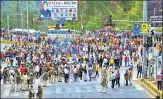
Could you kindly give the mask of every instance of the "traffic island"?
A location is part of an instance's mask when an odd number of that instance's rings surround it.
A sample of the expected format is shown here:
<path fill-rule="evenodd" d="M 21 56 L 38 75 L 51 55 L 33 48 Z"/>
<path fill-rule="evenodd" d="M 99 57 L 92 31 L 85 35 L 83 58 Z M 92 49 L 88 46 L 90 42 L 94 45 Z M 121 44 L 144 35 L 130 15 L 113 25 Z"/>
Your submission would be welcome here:
<path fill-rule="evenodd" d="M 162 94 L 163 96 L 162 91 L 163 90 L 158 90 L 157 85 L 157 83 L 153 81 L 152 81 L 149 79 L 142 79 L 141 82 L 142 80 L 141 85 L 144 87 L 149 91 L 150 91 L 151 94 L 159 99 L 160 96 L 160 99 L 162 99 Z"/>

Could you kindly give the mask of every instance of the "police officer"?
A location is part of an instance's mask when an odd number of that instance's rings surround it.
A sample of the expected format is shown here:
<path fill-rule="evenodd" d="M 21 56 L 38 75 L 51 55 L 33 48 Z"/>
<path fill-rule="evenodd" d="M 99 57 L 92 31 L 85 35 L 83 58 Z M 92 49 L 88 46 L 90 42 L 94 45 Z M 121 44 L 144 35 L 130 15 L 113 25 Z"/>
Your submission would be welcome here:
<path fill-rule="evenodd" d="M 60 65 L 58 68 L 58 82 L 62 82 L 62 67 Z"/>
<path fill-rule="evenodd" d="M 43 91 L 40 85 L 39 84 L 38 89 L 36 95 L 38 99 L 42 99 L 43 93 Z"/>
<path fill-rule="evenodd" d="M 51 70 L 49 73 L 51 75 L 50 78 L 50 82 L 53 84 L 55 80 L 55 70 L 53 66 Z"/>
<path fill-rule="evenodd" d="M 21 76 L 20 73 L 17 73 L 16 76 L 16 91 L 19 91 L 20 89 L 21 80 Z"/>
<path fill-rule="evenodd" d="M 104 67 L 101 72 L 102 74 L 101 83 L 102 89 L 101 93 L 102 93 L 104 89 L 104 93 L 106 88 L 107 88 L 108 79 L 107 78 L 107 69 Z"/>
<path fill-rule="evenodd" d="M 6 66 L 3 70 L 3 83 L 6 84 L 7 80 L 6 81 L 7 75 L 7 70 Z"/>
<path fill-rule="evenodd" d="M 48 69 L 43 75 L 43 87 L 46 87 L 47 86 L 48 74 Z"/>
<path fill-rule="evenodd" d="M 47 69 L 46 65 L 44 65 L 42 69 L 42 74 L 44 74 L 45 73 Z"/>
<path fill-rule="evenodd" d="M 35 74 L 34 69 L 31 69 L 30 72 L 31 84 L 35 83 L 34 82 L 34 80 Z"/>
<path fill-rule="evenodd" d="M 30 73 L 27 80 L 28 88 L 29 90 L 29 86 L 32 85 L 33 81 L 33 75 Z"/>
<path fill-rule="evenodd" d="M 6 72 L 6 82 L 9 83 L 10 79 L 9 67 L 7 67 Z"/>
<path fill-rule="evenodd" d="M 32 85 L 31 84 L 29 91 L 29 99 L 33 99 L 31 98 L 34 97 L 34 90 Z"/>

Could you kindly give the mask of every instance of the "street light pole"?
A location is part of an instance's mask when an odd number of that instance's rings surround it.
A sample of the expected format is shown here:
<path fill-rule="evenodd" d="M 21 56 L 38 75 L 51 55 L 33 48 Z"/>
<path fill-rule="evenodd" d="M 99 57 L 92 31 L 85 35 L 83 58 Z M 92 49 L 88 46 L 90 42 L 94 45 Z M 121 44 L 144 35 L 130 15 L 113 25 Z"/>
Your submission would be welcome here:
<path fill-rule="evenodd" d="M 9 34 L 9 16 L 7 12 L 7 18 L 8 30 L 7 28 Z"/>
<path fill-rule="evenodd" d="M 21 1 L 21 14 L 22 26 L 22 36 L 23 34 L 23 16 L 22 7 L 23 1 Z"/>
<path fill-rule="evenodd" d="M 29 34 L 29 26 L 28 13 L 28 1 L 26 1 L 27 13 L 27 28 Z"/>
<path fill-rule="evenodd" d="M 156 71 L 157 71 L 157 65 L 156 66 L 154 66 L 154 63 L 158 61 L 154 58 L 154 44 L 155 44 L 155 37 L 154 34 L 152 35 L 152 40 L 154 41 L 152 42 L 153 44 L 152 44 L 152 56 L 153 58 L 152 58 L 154 62 L 153 63 L 152 65 L 153 65 L 153 67 L 151 68 L 156 69 Z M 153 27 L 155 27 L 155 10 L 156 10 L 156 5 L 155 5 L 155 1 L 154 1 L 154 23 L 153 23 Z M 154 73 L 153 73 L 153 76 L 154 76 Z M 156 63 L 157 64 L 157 63 Z M 155 67 L 155 68 L 154 67 Z M 157 73 L 157 72 L 156 72 Z M 157 75 L 157 74 L 156 74 Z M 152 75 L 151 76 L 152 76 Z"/>
<path fill-rule="evenodd" d="M 149 66 L 147 70 L 147 58 L 146 60 L 147 55 L 145 54 L 147 54 L 146 47 L 143 47 L 143 74 L 145 79 L 147 76 L 147 72 L 149 68 Z M 145 0 L 143 2 L 143 22 L 147 22 L 147 1 Z M 143 37 L 143 43 L 146 43 L 146 38 L 144 34 Z"/>

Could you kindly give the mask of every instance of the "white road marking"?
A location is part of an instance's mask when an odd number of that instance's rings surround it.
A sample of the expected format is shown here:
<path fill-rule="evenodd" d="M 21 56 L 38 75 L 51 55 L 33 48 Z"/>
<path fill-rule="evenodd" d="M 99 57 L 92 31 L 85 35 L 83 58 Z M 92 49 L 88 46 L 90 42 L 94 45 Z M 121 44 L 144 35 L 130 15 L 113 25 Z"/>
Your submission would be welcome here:
<path fill-rule="evenodd" d="M 4 98 L 8 96 L 10 92 L 10 89 L 5 89 L 4 94 L 3 92 L 2 98 Z"/>
<path fill-rule="evenodd" d="M 15 92 L 13 96 L 19 96 L 20 94 L 20 92 Z"/>

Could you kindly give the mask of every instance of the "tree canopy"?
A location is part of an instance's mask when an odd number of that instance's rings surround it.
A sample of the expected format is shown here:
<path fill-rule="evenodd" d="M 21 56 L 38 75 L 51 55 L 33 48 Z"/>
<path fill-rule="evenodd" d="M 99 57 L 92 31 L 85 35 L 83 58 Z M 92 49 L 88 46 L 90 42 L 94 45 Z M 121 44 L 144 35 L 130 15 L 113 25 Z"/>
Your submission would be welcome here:
<path fill-rule="evenodd" d="M 95 30 L 103 26 L 104 16 L 109 16 L 111 13 L 112 17 L 112 20 L 133 20 L 138 21 L 142 20 L 142 10 L 143 6 L 142 1 L 128 1 L 120 0 L 118 1 L 84 1 L 86 2 L 84 5 L 83 1 L 78 1 L 78 21 L 73 22 L 69 21 L 68 20 L 65 24 L 65 28 L 81 30 L 81 24 L 84 20 L 84 27 L 88 30 Z M 29 6 L 29 28 L 38 29 L 44 31 L 46 31 L 48 25 L 55 25 L 56 23 L 56 21 L 55 20 L 49 21 L 43 21 L 33 22 L 33 18 L 37 18 L 39 15 L 40 14 L 39 9 L 40 9 L 39 5 L 39 1 L 34 1 L 30 0 L 29 2 L 28 0 Z M 10 14 L 16 14 L 18 11 L 18 6 L 17 2 L 21 2 L 19 1 L 1 1 L 1 23 L 2 27 L 7 27 L 7 13 Z M 115 22 L 116 27 L 120 29 L 131 29 L 131 27 L 133 23 L 121 22 Z M 10 25 L 14 28 L 18 28 L 18 17 L 16 16 L 11 16 L 9 21 Z M 27 26 L 26 4 L 24 2 L 23 5 L 23 14 L 25 14 L 23 18 L 23 27 L 26 28 Z M 83 18 L 83 14 L 85 14 L 84 16 Z M 20 19 L 19 22 L 21 22 Z"/>

